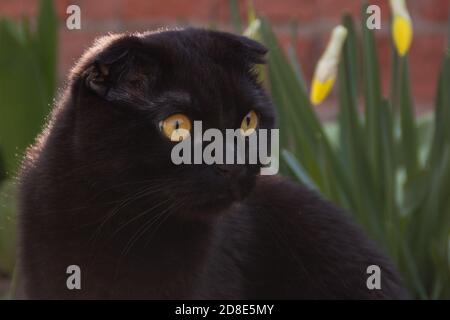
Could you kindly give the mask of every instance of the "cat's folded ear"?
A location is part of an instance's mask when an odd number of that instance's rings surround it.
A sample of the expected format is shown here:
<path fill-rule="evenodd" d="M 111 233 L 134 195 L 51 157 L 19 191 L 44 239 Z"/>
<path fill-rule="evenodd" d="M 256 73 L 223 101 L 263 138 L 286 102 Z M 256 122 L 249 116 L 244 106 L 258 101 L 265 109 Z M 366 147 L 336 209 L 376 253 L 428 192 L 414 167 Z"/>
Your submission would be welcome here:
<path fill-rule="evenodd" d="M 128 51 L 126 50 L 119 55 L 113 59 L 103 60 L 105 59 L 96 59 L 93 63 L 85 72 L 85 83 L 89 88 L 100 96 L 105 97 L 110 89 L 114 86 L 120 81 L 120 77 L 126 72 L 127 66 L 128 55 Z"/>
<path fill-rule="evenodd" d="M 125 90 L 134 90 L 130 83 L 142 76 L 139 71 L 136 61 L 137 54 L 139 50 L 140 43 L 139 39 L 129 38 L 124 38 L 100 51 L 83 73 L 84 82 L 87 87 L 98 95 L 108 100 L 115 100 L 121 97 L 130 96 L 133 94 L 137 94 L 137 92 L 125 92 Z"/>
<path fill-rule="evenodd" d="M 236 63 L 243 62 L 249 65 L 258 64 L 265 64 L 265 56 L 268 50 L 265 46 L 258 42 L 244 36 L 221 32 L 214 32 L 215 35 L 212 48 L 215 52 L 216 58 L 221 60 L 221 62 L 230 63 Z"/>
<path fill-rule="evenodd" d="M 266 63 L 265 56 L 268 51 L 266 47 L 260 43 L 244 36 L 239 36 L 240 42 L 242 47 L 241 49 L 245 58 L 251 63 L 256 64 L 262 64 Z"/>

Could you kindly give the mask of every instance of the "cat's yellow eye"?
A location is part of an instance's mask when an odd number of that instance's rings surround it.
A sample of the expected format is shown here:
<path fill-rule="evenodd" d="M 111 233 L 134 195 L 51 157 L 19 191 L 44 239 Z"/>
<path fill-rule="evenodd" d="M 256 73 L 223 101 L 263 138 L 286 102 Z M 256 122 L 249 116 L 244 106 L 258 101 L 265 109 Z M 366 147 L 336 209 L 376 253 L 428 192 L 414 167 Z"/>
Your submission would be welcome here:
<path fill-rule="evenodd" d="M 250 111 L 243 119 L 241 123 L 241 127 L 240 130 L 242 135 L 244 136 L 248 136 L 252 134 L 254 132 L 258 125 L 258 118 L 257 114 L 253 111 Z"/>
<path fill-rule="evenodd" d="M 166 137 L 172 141 L 177 142 L 184 140 L 190 136 L 190 131 L 192 126 L 191 121 L 188 117 L 182 114 L 173 114 L 164 120 L 159 123 L 160 130 Z"/>

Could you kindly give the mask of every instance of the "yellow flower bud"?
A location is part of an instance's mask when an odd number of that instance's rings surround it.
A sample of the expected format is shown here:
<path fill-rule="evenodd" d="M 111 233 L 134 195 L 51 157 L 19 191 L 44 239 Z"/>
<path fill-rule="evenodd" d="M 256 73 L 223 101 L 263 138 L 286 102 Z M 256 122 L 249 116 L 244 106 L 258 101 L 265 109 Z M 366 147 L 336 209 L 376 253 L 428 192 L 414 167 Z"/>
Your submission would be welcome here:
<path fill-rule="evenodd" d="M 335 80 L 335 78 L 333 77 L 323 82 L 315 78 L 313 80 L 310 97 L 311 102 L 313 105 L 317 105 L 321 103 L 327 96 L 334 84 Z"/>
<path fill-rule="evenodd" d="M 347 35 L 347 29 L 341 25 L 334 28 L 334 29 L 326 49 L 319 61 L 316 67 L 312 83 L 310 95 L 310 100 L 313 105 L 318 105 L 327 97 L 333 86 L 336 78 L 342 48 Z"/>
<path fill-rule="evenodd" d="M 259 40 L 260 36 L 259 34 L 261 26 L 261 22 L 259 19 L 256 19 L 252 20 L 246 30 L 244 31 L 243 35 L 251 39 Z"/>
<path fill-rule="evenodd" d="M 390 0 L 390 4 L 393 14 L 392 35 L 397 52 L 400 56 L 404 56 L 408 51 L 411 45 L 413 35 L 412 22 L 406 7 L 405 0 Z"/>

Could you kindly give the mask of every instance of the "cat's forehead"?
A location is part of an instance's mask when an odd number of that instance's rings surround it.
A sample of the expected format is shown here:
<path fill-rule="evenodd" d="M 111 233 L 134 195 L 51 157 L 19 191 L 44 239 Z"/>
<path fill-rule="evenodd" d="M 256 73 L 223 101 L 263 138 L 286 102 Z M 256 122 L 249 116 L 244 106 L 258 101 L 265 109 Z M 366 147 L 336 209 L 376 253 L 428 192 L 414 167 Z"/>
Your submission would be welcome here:
<path fill-rule="evenodd" d="M 173 63 L 177 62 L 181 62 L 193 64 L 207 60 L 232 68 L 236 67 L 238 68 L 247 67 L 250 65 L 264 63 L 264 56 L 267 51 L 265 47 L 258 42 L 242 36 L 224 32 L 193 28 L 185 29 L 143 34 L 139 37 L 145 45 L 148 53 L 151 55 L 152 51 L 162 59 Z"/>
<path fill-rule="evenodd" d="M 184 108 L 205 114 L 219 114 L 235 110 L 242 111 L 241 106 L 249 106 L 257 95 L 253 93 L 260 91 L 253 71 L 255 64 L 264 63 L 263 59 L 266 49 L 256 41 L 240 36 L 228 33 L 198 29 L 187 29 L 152 33 L 113 35 L 99 39 L 82 57 L 72 72 L 72 78 L 81 80 L 99 95 L 107 95 L 106 99 L 134 99 L 131 103 L 141 103 L 138 101 L 152 101 L 155 106 L 174 106 L 179 109 Z M 102 88 L 111 85 L 113 90 Z"/>
<path fill-rule="evenodd" d="M 192 98 L 201 99 L 208 99 L 214 96 L 223 95 L 222 99 L 225 100 L 231 95 L 236 97 L 238 91 L 247 87 L 247 83 L 255 80 L 251 77 L 254 64 L 261 61 L 258 60 L 265 49 L 257 43 L 249 39 L 227 33 L 198 29 L 189 29 L 185 30 L 169 31 L 144 36 L 145 47 L 140 51 L 150 58 L 154 57 L 157 62 L 155 68 L 159 69 L 157 82 L 162 83 L 162 89 L 176 88 L 162 94 L 162 99 L 168 99 L 192 103 Z M 150 67 L 150 72 L 154 71 Z"/>
<path fill-rule="evenodd" d="M 160 93 L 155 97 L 154 102 L 159 105 L 173 105 L 190 106 L 192 101 L 191 95 L 189 91 L 183 90 L 167 90 Z"/>
<path fill-rule="evenodd" d="M 125 62 L 124 67 L 130 66 L 136 63 L 145 67 L 155 74 L 159 71 L 165 73 L 188 73 L 191 78 L 198 74 L 201 82 L 212 73 L 217 73 L 217 66 L 221 67 L 219 71 L 227 70 L 232 71 L 250 71 L 254 65 L 264 63 L 264 56 L 267 50 L 264 46 L 257 42 L 245 37 L 223 32 L 191 28 L 189 29 L 129 34 L 113 34 L 97 39 L 92 47 L 85 51 L 72 70 L 72 78 L 82 75 L 85 70 L 98 62 L 108 65 L 117 61 Z"/>

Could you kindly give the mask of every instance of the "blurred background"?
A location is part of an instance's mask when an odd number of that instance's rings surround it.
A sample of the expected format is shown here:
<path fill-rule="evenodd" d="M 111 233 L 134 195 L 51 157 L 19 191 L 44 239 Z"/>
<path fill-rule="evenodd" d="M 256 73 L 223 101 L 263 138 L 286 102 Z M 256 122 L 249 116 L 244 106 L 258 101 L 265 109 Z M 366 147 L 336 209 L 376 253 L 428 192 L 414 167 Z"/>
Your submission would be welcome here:
<path fill-rule="evenodd" d="M 72 0 L 0 0 L 0 297 L 9 292 L 14 272 L 15 258 L 15 177 L 23 152 L 40 130 L 47 114 L 72 65 L 97 37 L 112 32 L 152 30 L 169 27 L 195 26 L 242 33 L 261 41 L 270 49 L 267 67 L 259 72 L 277 107 L 282 135 L 282 173 L 320 192 L 323 196 L 349 210 L 368 232 L 390 255 L 400 269 L 414 298 L 450 298 L 450 203 L 448 193 L 450 186 L 450 90 L 448 51 L 450 0 L 406 0 L 414 31 L 411 48 L 404 58 L 396 54 L 391 34 L 392 11 L 387 0 L 358 1 L 354 0 L 203 0 L 189 1 L 167 0 Z M 337 83 L 329 96 L 314 109 L 309 102 L 308 93 L 316 66 L 329 41 L 331 30 L 341 23 L 350 31 L 341 54 Z M 368 30 L 364 23 L 366 4 L 377 4 L 381 10 L 381 30 Z M 74 4 L 81 8 L 81 29 L 69 30 L 66 25 L 67 8 Z"/>
<path fill-rule="evenodd" d="M 198 0 L 194 1 L 172 0 L 98 0 L 94 1 L 82 0 L 54 0 L 58 21 L 58 80 L 63 81 L 69 69 L 86 48 L 90 46 L 95 38 L 110 32 L 154 30 L 163 27 L 184 26 L 215 27 L 219 29 L 233 31 L 233 20 L 229 0 Z M 356 17 L 360 16 L 361 0 L 253 0 L 253 6 L 258 15 L 267 17 L 275 31 L 282 46 L 286 47 L 291 40 L 292 24 L 296 23 L 299 27 L 296 46 L 306 79 L 311 80 L 315 65 L 319 58 L 329 37 L 330 31 L 340 20 L 343 13 L 347 12 Z M 411 50 L 411 75 L 414 79 L 412 86 L 417 103 L 416 109 L 422 110 L 430 107 L 433 102 L 436 84 L 436 78 L 448 34 L 448 15 L 450 8 L 450 0 L 407 0 L 408 7 L 414 23 L 414 40 Z M 382 29 L 377 32 L 377 46 L 379 51 L 383 88 L 388 89 L 390 49 L 389 42 L 389 9 L 388 0 L 376 0 L 369 3 L 381 6 Z M 28 16 L 35 21 L 39 7 L 39 0 L 0 0 L 0 15 L 18 20 Z M 67 7 L 72 4 L 80 5 L 82 23 L 81 30 L 68 30 L 66 26 Z M 241 16 L 246 16 L 249 5 L 247 0 L 241 0 L 237 2 Z M 332 115 L 337 109 L 329 108 L 326 104 L 319 109 Z"/>

